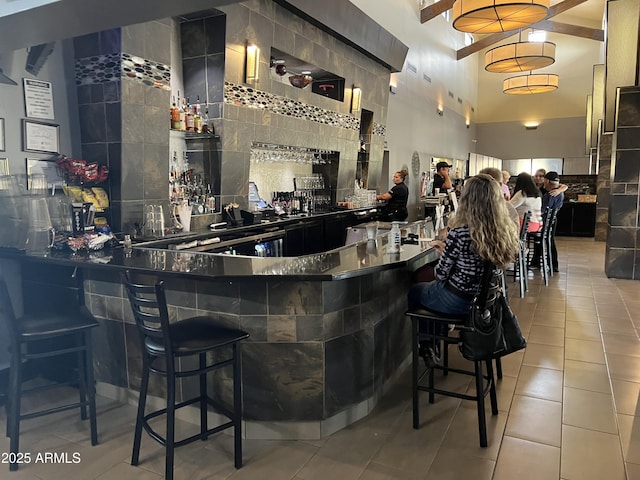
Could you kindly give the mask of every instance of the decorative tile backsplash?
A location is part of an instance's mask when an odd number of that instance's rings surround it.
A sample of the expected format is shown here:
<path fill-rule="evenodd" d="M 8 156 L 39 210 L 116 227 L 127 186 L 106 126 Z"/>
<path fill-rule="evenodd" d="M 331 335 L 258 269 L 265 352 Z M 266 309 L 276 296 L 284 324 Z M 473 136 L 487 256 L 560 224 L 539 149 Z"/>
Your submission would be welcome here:
<path fill-rule="evenodd" d="M 360 120 L 355 117 L 319 107 L 278 95 L 262 91 L 243 85 L 238 85 L 225 81 L 224 98 L 225 103 L 230 103 L 237 106 L 266 109 L 267 111 L 292 117 L 347 129 L 360 130 Z M 374 124 L 373 133 L 384 137 L 386 126 L 378 124 Z"/>
<path fill-rule="evenodd" d="M 170 90 L 171 70 L 170 66 L 126 53 L 113 53 L 76 59 L 75 68 L 76 85 L 85 85 L 98 84 L 120 80 L 124 78 L 139 82 L 145 85 L 163 89 Z"/>

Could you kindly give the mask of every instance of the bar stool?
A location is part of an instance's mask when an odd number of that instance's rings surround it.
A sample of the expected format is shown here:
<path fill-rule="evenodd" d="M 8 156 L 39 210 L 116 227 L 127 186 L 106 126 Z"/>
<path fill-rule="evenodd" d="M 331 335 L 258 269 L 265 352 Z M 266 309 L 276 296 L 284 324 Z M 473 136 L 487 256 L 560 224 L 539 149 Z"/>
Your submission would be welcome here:
<path fill-rule="evenodd" d="M 29 314 L 16 318 L 4 277 L 0 274 L 0 315 L 4 316 L 9 329 L 11 357 L 10 366 L 9 391 L 6 408 L 7 412 L 7 426 L 6 433 L 10 440 L 10 471 L 18 470 L 17 456 L 20 451 L 19 438 L 21 421 L 80 407 L 82 421 L 87 419 L 87 406 L 89 410 L 90 433 L 92 446 L 98 444 L 92 349 L 91 330 L 99 325 L 84 304 L 82 293 L 78 294 L 78 306 L 62 313 L 48 312 Z M 23 391 L 24 369 L 29 360 L 44 359 L 65 356 L 74 353 L 77 357 L 77 380 L 53 382 Z M 79 401 L 72 403 L 26 413 L 21 412 L 22 394 L 46 390 L 64 385 L 74 384 L 76 381 L 79 388 Z"/>
<path fill-rule="evenodd" d="M 541 269 L 545 286 L 548 286 L 549 280 L 549 275 L 554 276 L 551 247 L 551 243 L 557 215 L 557 210 L 548 208 L 543 214 L 543 227 L 541 231 L 537 232 L 531 232 L 527 235 L 530 251 L 540 252 Z"/>
<path fill-rule="evenodd" d="M 527 240 L 528 230 L 532 213 L 531 211 L 527 211 L 523 216 L 522 222 L 519 235 L 519 246 L 517 258 L 514 264 L 514 283 L 518 278 L 519 282 L 520 292 L 520 297 L 524 298 L 525 294 L 528 290 L 527 266 L 528 250 L 528 244 Z"/>
<path fill-rule="evenodd" d="M 212 317 L 196 316 L 170 324 L 163 281 L 152 285 L 132 283 L 130 271 L 122 275 L 138 329 L 143 361 L 143 368 L 131 463 L 138 466 L 142 432 L 143 428 L 155 440 L 165 446 L 165 479 L 173 480 L 174 449 L 200 439 L 204 441 L 211 435 L 232 427 L 234 431 L 234 459 L 236 468 L 242 468 L 242 449 L 241 426 L 242 414 L 241 393 L 240 342 L 249 336 L 247 332 L 222 326 Z M 233 409 L 228 409 L 207 395 L 207 373 L 231 365 L 233 372 Z M 197 403 L 200 409 L 200 433 L 181 440 L 175 441 L 175 414 L 177 409 Z M 167 384 L 167 407 L 156 411 L 145 414 L 150 373 L 165 377 Z M 181 378 L 199 376 L 199 396 L 176 403 L 176 380 Z M 208 404 L 230 420 L 213 428 L 208 428 L 207 419 Z M 166 436 L 163 437 L 150 426 L 149 420 L 166 414 Z M 179 366 L 188 363 L 177 360 L 195 356 L 199 359 L 198 368 L 182 371 Z M 216 350 L 216 359 L 211 363 L 207 362 L 207 354 Z"/>
<path fill-rule="evenodd" d="M 469 314 L 459 315 L 453 315 L 432 311 L 422 308 L 411 308 L 404 314 L 411 319 L 412 345 L 412 387 L 413 429 L 419 429 L 419 391 L 425 391 L 429 393 L 429 403 L 434 403 L 436 394 L 475 401 L 477 405 L 479 440 L 481 447 L 488 447 L 486 429 L 485 406 L 485 398 L 489 393 L 492 415 L 498 415 L 497 396 L 492 361 L 473 361 L 473 370 L 468 370 L 450 367 L 448 363 L 448 345 L 461 342 L 458 336 L 451 335 L 450 325 L 454 325 L 455 330 L 463 329 Z M 471 395 L 437 388 L 435 384 L 435 370 L 442 371 L 445 376 L 450 372 L 474 377 L 475 381 L 476 395 Z M 486 304 L 496 298 L 496 292 L 501 288 L 500 271 L 495 270 L 494 274 L 486 275 L 483 282 L 489 282 Z M 420 372 L 419 347 L 427 345 L 432 354 L 431 361 L 428 361 L 425 369 Z M 502 378 L 500 359 L 496 359 L 499 372 L 498 378 Z M 434 354 L 442 347 L 441 359 L 434 358 Z M 420 329 L 420 323 L 426 324 L 426 331 Z M 427 376 L 427 385 L 420 384 Z M 483 362 L 487 373 L 483 373 Z"/>

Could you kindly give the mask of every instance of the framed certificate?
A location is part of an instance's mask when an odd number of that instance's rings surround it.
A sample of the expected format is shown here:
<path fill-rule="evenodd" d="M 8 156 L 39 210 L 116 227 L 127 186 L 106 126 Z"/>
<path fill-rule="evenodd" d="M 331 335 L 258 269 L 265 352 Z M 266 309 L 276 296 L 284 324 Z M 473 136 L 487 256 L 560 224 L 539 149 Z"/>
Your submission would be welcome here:
<path fill-rule="evenodd" d="M 4 118 L 0 118 L 0 151 L 5 151 L 5 122 Z"/>
<path fill-rule="evenodd" d="M 28 152 L 49 153 L 59 153 L 60 148 L 59 141 L 59 125 L 50 123 L 36 121 L 27 119 L 23 119 L 23 150 Z"/>

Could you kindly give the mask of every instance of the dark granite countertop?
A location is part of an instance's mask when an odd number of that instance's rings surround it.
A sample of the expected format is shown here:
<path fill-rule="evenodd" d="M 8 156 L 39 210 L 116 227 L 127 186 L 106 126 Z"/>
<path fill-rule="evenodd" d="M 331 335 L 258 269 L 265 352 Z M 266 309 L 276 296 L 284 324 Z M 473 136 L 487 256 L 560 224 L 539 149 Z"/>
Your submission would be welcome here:
<path fill-rule="evenodd" d="M 386 269 L 403 268 L 414 270 L 436 259 L 437 255 L 427 242 L 415 242 L 418 244 L 403 244 L 400 253 L 388 254 L 389 238 L 386 233 L 380 233 L 375 241 L 363 241 L 323 253 L 294 257 L 278 257 L 268 258 L 194 252 L 185 252 L 155 248 L 147 245 L 130 249 L 118 248 L 105 249 L 95 252 L 84 252 L 52 251 L 48 256 L 32 256 L 16 250 L 0 248 L 0 257 L 16 259 L 26 261 L 96 269 L 129 269 L 197 278 L 213 278 L 231 280 L 255 278 L 284 277 L 289 280 L 337 280 L 360 276 Z M 421 221 L 401 227 L 409 233 L 417 233 Z M 427 221 L 427 236 L 433 236 L 433 222 Z"/>

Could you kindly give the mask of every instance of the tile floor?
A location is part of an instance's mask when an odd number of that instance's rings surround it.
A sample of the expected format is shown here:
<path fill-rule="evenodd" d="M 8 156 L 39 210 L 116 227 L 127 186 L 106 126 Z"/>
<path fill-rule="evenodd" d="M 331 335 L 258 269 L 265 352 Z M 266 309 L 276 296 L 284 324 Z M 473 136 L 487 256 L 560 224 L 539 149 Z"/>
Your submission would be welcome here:
<path fill-rule="evenodd" d="M 232 436 L 225 435 L 177 449 L 176 479 L 364 480 L 463 479 L 632 479 L 640 479 L 640 287 L 639 281 L 608 280 L 603 272 L 604 244 L 588 239 L 559 238 L 560 271 L 545 288 L 537 271 L 532 277 L 528 296 L 510 301 L 529 343 L 527 349 L 503 359 L 504 377 L 498 384 L 500 415 L 488 418 L 489 448 L 481 449 L 478 445 L 475 404 L 438 396 L 435 404 L 428 405 L 425 394 L 421 397 L 421 429 L 411 429 L 410 378 L 406 371 L 370 416 L 335 434 L 319 441 L 245 441 L 245 466 L 237 472 L 232 466 Z M 99 404 L 99 446 L 90 447 L 87 426 L 70 413 L 28 421 L 23 424 L 22 450 L 32 454 L 54 452 L 79 455 L 80 462 L 63 464 L 31 463 L 10 474 L 6 465 L 0 465 L 0 479 L 156 480 L 163 478 L 163 449 L 144 435 L 140 467 L 129 465 L 135 408 L 101 397 Z M 449 376 L 446 380 L 451 386 L 465 390 L 471 380 Z M 8 441 L 4 436 L 0 437 L 0 453 L 8 451 Z M 0 430 L 5 428 L 4 412 L 0 416 Z M 463 362 L 456 354 L 451 362 Z M 182 423 L 180 429 L 193 427 Z"/>

